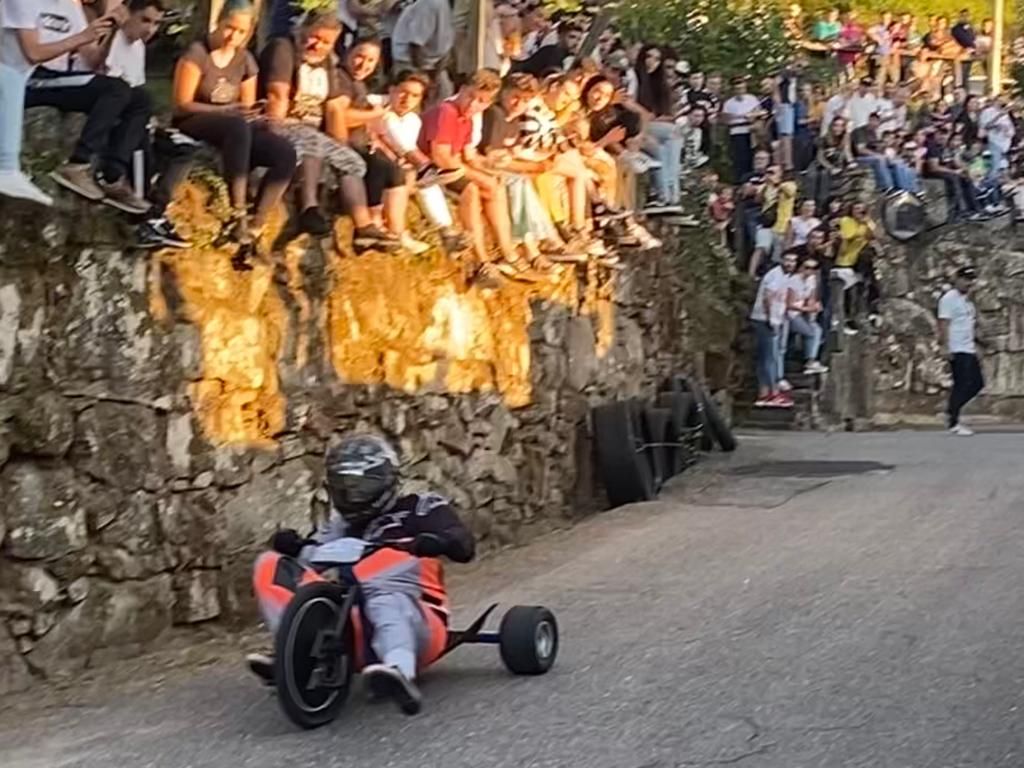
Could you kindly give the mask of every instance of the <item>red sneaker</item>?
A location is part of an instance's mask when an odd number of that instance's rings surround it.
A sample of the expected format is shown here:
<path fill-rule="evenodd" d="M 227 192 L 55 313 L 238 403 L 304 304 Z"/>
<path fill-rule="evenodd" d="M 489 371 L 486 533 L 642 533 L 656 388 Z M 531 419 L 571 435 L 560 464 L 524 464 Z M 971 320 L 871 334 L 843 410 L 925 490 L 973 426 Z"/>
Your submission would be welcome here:
<path fill-rule="evenodd" d="M 785 393 L 779 393 L 772 398 L 771 403 L 773 407 L 790 409 L 793 408 L 794 404 L 792 397 Z"/>

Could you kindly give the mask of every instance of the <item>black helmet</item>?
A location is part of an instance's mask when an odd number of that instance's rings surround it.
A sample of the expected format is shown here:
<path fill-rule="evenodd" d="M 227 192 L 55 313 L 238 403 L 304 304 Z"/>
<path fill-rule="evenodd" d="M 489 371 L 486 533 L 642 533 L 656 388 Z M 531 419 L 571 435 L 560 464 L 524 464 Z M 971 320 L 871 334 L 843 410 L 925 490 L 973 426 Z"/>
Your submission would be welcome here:
<path fill-rule="evenodd" d="M 356 434 L 345 438 L 327 451 L 325 458 L 326 484 L 332 505 L 345 520 L 354 526 L 362 525 L 389 509 L 396 498 L 399 481 L 399 462 L 397 454 L 391 445 L 381 437 L 369 434 Z"/>

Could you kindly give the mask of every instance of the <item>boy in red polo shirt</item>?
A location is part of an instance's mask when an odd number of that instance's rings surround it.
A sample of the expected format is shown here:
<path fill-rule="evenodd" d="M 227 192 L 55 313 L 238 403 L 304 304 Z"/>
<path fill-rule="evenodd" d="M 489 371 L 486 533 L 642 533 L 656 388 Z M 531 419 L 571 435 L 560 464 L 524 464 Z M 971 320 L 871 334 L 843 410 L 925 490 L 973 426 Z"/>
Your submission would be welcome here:
<path fill-rule="evenodd" d="M 474 119 L 485 111 L 494 101 L 501 87 L 501 79 L 495 71 L 485 69 L 479 71 L 459 91 L 454 98 L 438 104 L 424 114 L 418 144 L 421 151 L 442 171 L 462 169 L 464 176 L 447 186 L 460 194 L 459 214 L 464 226 L 471 236 L 475 255 L 480 265 L 477 278 L 492 284 L 496 283 L 500 276 L 487 251 L 484 228 L 484 218 L 489 223 L 503 258 L 513 263 L 517 256 L 512 242 L 508 200 L 501 177 L 487 171 L 474 146 Z"/>

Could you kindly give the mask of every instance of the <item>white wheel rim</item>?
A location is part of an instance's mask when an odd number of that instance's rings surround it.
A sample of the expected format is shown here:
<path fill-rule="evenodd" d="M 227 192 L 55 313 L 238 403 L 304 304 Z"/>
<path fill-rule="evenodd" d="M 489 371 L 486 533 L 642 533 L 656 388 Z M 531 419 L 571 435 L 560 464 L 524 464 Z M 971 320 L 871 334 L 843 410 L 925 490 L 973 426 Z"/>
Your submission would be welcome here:
<path fill-rule="evenodd" d="M 542 621 L 537 626 L 535 632 L 535 647 L 538 658 L 545 660 L 549 658 L 553 650 L 555 639 L 554 629 L 550 622 L 546 621 Z"/>

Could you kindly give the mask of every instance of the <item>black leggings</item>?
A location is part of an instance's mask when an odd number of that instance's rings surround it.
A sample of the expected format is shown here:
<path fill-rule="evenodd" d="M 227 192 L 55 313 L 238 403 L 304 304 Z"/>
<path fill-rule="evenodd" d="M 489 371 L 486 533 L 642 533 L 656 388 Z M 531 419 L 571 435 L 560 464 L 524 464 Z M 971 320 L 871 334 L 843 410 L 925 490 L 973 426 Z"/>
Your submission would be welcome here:
<path fill-rule="evenodd" d="M 229 186 L 233 205 L 241 209 L 246 206 L 248 176 L 252 168 L 263 167 L 267 169 L 259 195 L 256 213 L 262 219 L 280 199 L 294 175 L 297 162 L 296 152 L 290 141 L 273 133 L 264 123 L 248 121 L 240 115 L 228 113 L 209 113 L 191 115 L 178 120 L 176 125 L 183 133 L 217 148 L 222 156 L 223 174 Z"/>
<path fill-rule="evenodd" d="M 984 379 L 978 359 L 975 354 L 965 353 L 954 353 L 950 358 L 953 383 L 949 398 L 947 410 L 948 418 L 948 426 L 952 428 L 958 424 L 961 410 L 966 404 L 981 392 L 984 387 Z"/>
<path fill-rule="evenodd" d="M 406 183 L 405 174 L 401 167 L 380 152 L 372 152 L 362 149 L 356 150 L 366 163 L 366 173 L 364 180 L 367 193 L 367 202 L 370 207 L 375 207 L 381 205 L 384 193 L 387 189 L 403 187 Z"/>
<path fill-rule="evenodd" d="M 41 87 L 30 87 L 26 90 L 25 109 L 44 106 L 56 108 L 62 112 L 83 113 L 87 115 L 86 123 L 70 158 L 71 163 L 89 163 L 95 158 L 99 158 L 101 175 L 109 182 L 116 182 L 126 175 L 131 164 L 133 152 L 143 145 L 152 109 L 152 103 L 146 91 L 140 88 L 133 89 L 123 80 L 95 74 L 87 84 L 79 86 L 66 86 L 47 83 Z"/>

